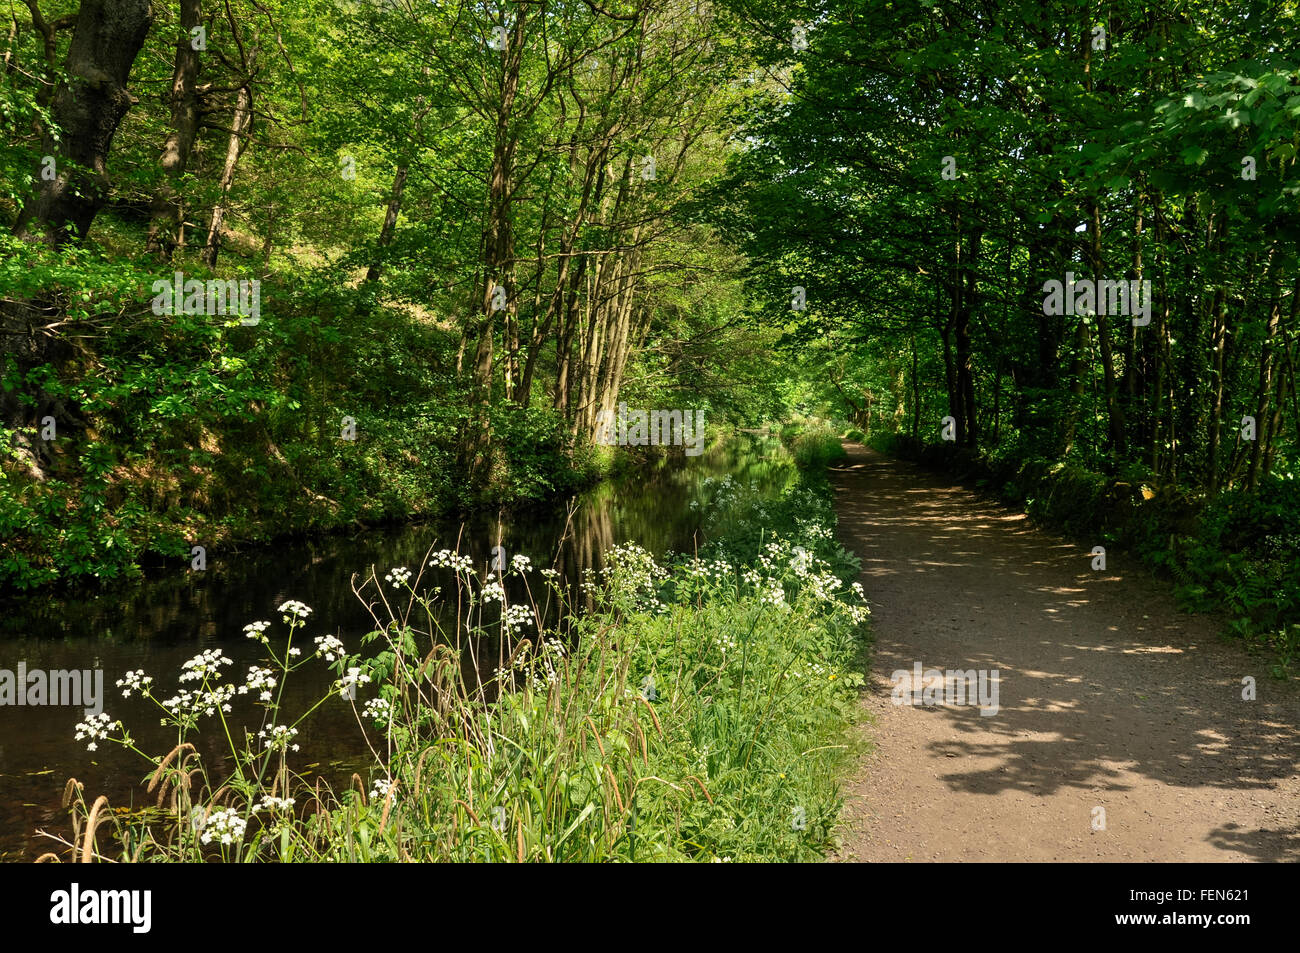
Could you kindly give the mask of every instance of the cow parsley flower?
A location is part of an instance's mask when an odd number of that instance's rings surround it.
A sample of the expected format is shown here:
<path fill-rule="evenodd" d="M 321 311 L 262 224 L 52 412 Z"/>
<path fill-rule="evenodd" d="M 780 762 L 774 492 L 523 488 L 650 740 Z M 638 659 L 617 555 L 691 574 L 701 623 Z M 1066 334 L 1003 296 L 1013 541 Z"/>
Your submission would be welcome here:
<path fill-rule="evenodd" d="M 223 845 L 228 845 L 243 838 L 247 822 L 235 811 L 231 809 L 226 809 L 213 812 L 202 825 L 202 832 L 200 839 L 204 844 L 211 843 L 215 838 Z"/>
<path fill-rule="evenodd" d="M 269 627 L 270 623 L 265 621 L 257 621 L 249 624 L 243 627 L 246 637 L 252 639 L 259 641 L 265 644 L 269 641 L 265 634 L 265 630 Z"/>
<path fill-rule="evenodd" d="M 291 617 L 305 620 L 307 616 L 312 610 L 307 605 L 295 600 L 291 600 L 286 602 L 279 607 L 279 611 L 285 614 L 282 620 L 287 623 L 291 622 Z"/>
<path fill-rule="evenodd" d="M 209 676 L 220 677 L 220 665 L 233 665 L 233 660 L 224 656 L 220 649 L 212 649 L 204 651 L 182 664 L 182 674 L 178 677 L 181 682 L 196 680 L 202 680 Z"/>
<path fill-rule="evenodd" d="M 392 710 L 391 703 L 386 699 L 381 697 L 372 699 L 366 702 L 362 712 L 363 716 L 373 719 L 376 723 L 382 723 L 387 720 Z"/>
<path fill-rule="evenodd" d="M 255 814 L 263 810 L 274 811 L 288 811 L 295 805 L 295 799 L 291 798 L 286 798 L 282 799 L 269 795 L 263 795 L 260 803 L 252 807 L 251 812 Z"/>
<path fill-rule="evenodd" d="M 259 692 L 259 700 L 269 702 L 272 698 L 272 690 L 276 687 L 277 681 L 272 670 L 254 665 L 250 666 L 245 684 L 239 687 L 239 694 L 245 694 L 251 691 Z"/>
<path fill-rule="evenodd" d="M 468 573 L 472 571 L 473 565 L 471 558 L 449 550 L 443 549 L 433 555 L 428 565 L 436 567 L 450 568 L 457 572 L 463 572 Z"/>
<path fill-rule="evenodd" d="M 360 667 L 350 667 L 345 675 L 335 682 L 335 688 L 339 690 L 340 697 L 349 700 L 355 698 L 355 686 L 366 684 L 371 681 L 370 676 L 362 673 Z"/>
<path fill-rule="evenodd" d="M 314 641 L 317 647 L 317 653 L 324 656 L 328 662 L 332 662 L 345 654 L 344 646 L 341 640 L 333 635 L 317 636 Z"/>
<path fill-rule="evenodd" d="M 126 672 L 122 679 L 117 680 L 116 686 L 123 689 L 122 694 L 124 698 L 130 698 L 132 691 L 137 691 L 144 695 L 153 681 L 152 677 L 146 675 L 143 669 L 139 670 Z"/>
<path fill-rule="evenodd" d="M 265 739 L 264 748 L 268 750 L 291 750 L 295 752 L 299 751 L 299 744 L 291 744 L 292 740 L 299 733 L 296 728 L 285 726 L 273 726 L 268 730 L 261 730 L 258 734 L 259 738 Z"/>
<path fill-rule="evenodd" d="M 92 751 L 97 750 L 97 740 L 108 740 L 109 732 L 121 726 L 121 722 L 115 722 L 104 712 L 96 715 L 92 715 L 76 725 L 75 740 L 80 741 L 90 739 L 87 750 Z"/>

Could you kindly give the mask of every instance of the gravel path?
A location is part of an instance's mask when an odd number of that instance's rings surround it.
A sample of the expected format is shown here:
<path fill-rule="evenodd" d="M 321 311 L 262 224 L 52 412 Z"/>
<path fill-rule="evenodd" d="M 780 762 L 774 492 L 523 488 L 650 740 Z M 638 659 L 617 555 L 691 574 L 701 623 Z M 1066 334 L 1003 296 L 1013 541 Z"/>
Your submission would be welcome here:
<path fill-rule="evenodd" d="M 1090 545 L 1072 544 L 1031 527 L 1026 518 L 911 465 L 848 443 L 849 460 L 833 470 L 841 541 L 863 559 L 862 581 L 871 604 L 875 639 L 872 670 L 864 700 L 873 749 L 847 787 L 841 861 L 1271 861 L 1300 858 L 1300 685 L 1271 678 L 1266 658 L 1219 638 L 1216 619 L 1178 612 L 1168 584 L 1155 579 L 1131 558 L 1111 552 L 1105 570 L 1093 571 Z M 984 717 L 977 706 L 893 704 L 891 674 L 916 664 L 940 670 L 999 670 L 998 711 Z M 1243 700 L 1243 677 L 1255 677 L 1257 699 Z"/>

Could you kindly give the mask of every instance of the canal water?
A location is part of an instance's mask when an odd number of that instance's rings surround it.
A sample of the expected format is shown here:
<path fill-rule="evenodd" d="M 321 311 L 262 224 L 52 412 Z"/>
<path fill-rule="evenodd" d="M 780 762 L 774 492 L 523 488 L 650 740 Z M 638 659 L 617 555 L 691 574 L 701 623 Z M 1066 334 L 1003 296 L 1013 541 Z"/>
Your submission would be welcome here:
<path fill-rule="evenodd" d="M 526 575 L 534 596 L 547 590 L 538 570 L 552 566 L 581 611 L 580 581 L 603 567 L 609 547 L 634 541 L 660 558 L 669 552 L 689 553 L 705 541 L 703 515 L 715 481 L 727 478 L 773 495 L 791 478 L 790 460 L 773 437 L 743 434 L 697 457 L 665 457 L 622 478 L 544 507 L 290 541 L 226 552 L 209 552 L 207 572 L 172 567 L 140 582 L 72 596 L 36 593 L 0 601 L 0 670 L 102 670 L 104 712 L 125 722 L 141 751 L 163 755 L 175 745 L 175 730 L 160 727 L 158 709 L 135 696 L 125 701 L 115 683 L 126 671 L 144 669 L 167 698 L 175 691 L 181 664 L 205 649 L 218 648 L 235 663 L 225 669 L 229 680 L 240 682 L 249 664 L 265 664 L 262 646 L 245 636 L 243 626 L 262 619 L 272 623 L 268 635 L 284 636 L 279 605 L 294 599 L 311 607 L 308 625 L 294 640 L 309 655 L 315 635 L 339 636 L 349 652 L 365 651 L 360 637 L 376 628 L 369 609 L 352 589 L 373 571 L 379 579 L 396 566 L 418 571 L 429 549 L 456 549 L 485 570 L 497 556 L 528 555 L 534 569 Z M 0 860 L 28 860 L 61 846 L 37 831 L 67 837 L 72 830 L 60 800 L 69 777 L 83 782 L 88 801 L 104 793 L 116 810 L 151 803 L 141 782 L 152 770 L 140 755 L 103 741 L 93 753 L 74 739 L 75 726 L 85 716 L 79 707 L 0 705 Z M 364 745 L 350 705 L 333 698 L 301 725 L 294 768 L 333 782 L 361 764 Z M 284 706 L 289 713 L 305 711 L 327 691 L 335 674 L 316 659 L 286 680 Z M 228 750 L 216 720 L 202 720 L 198 748 L 210 766 Z M 261 711 L 244 700 L 231 717 L 257 730 Z M 424 585 L 455 584 L 446 570 L 433 570 Z M 362 593 L 375 600 L 374 585 Z"/>

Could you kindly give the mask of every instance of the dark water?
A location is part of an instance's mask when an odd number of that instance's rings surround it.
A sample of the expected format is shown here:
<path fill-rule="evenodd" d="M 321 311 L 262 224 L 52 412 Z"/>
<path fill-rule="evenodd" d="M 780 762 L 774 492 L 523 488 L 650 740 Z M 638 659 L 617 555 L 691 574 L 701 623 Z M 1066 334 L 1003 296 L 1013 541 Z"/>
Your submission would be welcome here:
<path fill-rule="evenodd" d="M 163 698 L 172 695 L 181 663 L 206 649 L 219 647 L 235 664 L 224 669 L 228 680 L 240 682 L 249 664 L 265 664 L 263 647 L 244 636 L 243 627 L 252 621 L 269 620 L 273 646 L 284 640 L 279 605 L 296 599 L 314 610 L 296 642 L 309 655 L 315 635 L 336 634 L 351 652 L 362 651 L 361 636 L 376 628 L 365 604 L 351 589 L 374 567 L 380 580 L 393 566 L 419 570 L 429 549 L 458 549 L 483 570 L 491 562 L 493 546 L 531 558 L 530 586 L 535 595 L 546 591 L 537 569 L 554 566 L 574 593 L 586 570 L 599 570 L 609 547 L 632 540 L 656 555 L 691 551 L 704 540 L 701 510 L 690 505 L 705 495 L 704 480 L 726 476 L 772 493 L 790 476 L 787 459 L 772 439 L 744 435 L 699 457 L 670 457 L 565 501 L 537 509 L 288 542 L 234 552 L 209 552 L 206 573 L 179 566 L 144 582 L 72 598 L 40 594 L 0 602 L 0 669 L 103 670 L 103 711 L 126 724 L 141 750 L 156 756 L 175 746 L 175 731 L 159 727 L 159 710 L 139 698 L 124 700 L 114 683 L 128 670 L 145 669 Z M 61 846 L 35 832 L 70 835 L 68 816 L 59 803 L 68 777 L 83 781 L 88 801 L 106 793 L 115 809 L 147 803 L 142 780 L 151 770 L 142 757 L 105 741 L 92 753 L 73 738 L 81 707 L 0 705 L 0 859 L 30 859 Z M 295 767 L 330 780 L 347 777 L 364 748 L 351 706 L 333 698 L 300 727 Z M 286 680 L 284 710 L 294 718 L 327 692 L 335 675 L 315 659 Z M 228 749 L 216 719 L 203 719 L 196 742 L 206 763 L 214 765 Z M 259 726 L 261 709 L 237 698 L 231 722 Z M 424 585 L 451 585 L 450 572 L 435 570 Z"/>

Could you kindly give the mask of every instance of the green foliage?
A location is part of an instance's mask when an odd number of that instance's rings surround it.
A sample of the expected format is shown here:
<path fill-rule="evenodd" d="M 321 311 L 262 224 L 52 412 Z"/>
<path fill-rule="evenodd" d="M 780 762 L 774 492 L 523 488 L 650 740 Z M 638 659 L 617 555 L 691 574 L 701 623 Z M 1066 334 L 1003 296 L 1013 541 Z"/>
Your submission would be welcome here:
<path fill-rule="evenodd" d="M 811 379 L 799 396 L 812 414 L 846 420 L 873 440 L 961 475 L 1055 529 L 1097 541 L 1125 541 L 1155 565 L 1184 575 L 1183 588 L 1197 605 L 1227 607 L 1237 629 L 1288 646 L 1300 619 L 1296 540 L 1273 522 L 1293 515 L 1268 487 L 1295 478 L 1300 460 L 1296 363 L 1300 170 L 1300 71 L 1294 56 L 1296 4 L 1253 5 L 1246 12 L 1171 3 L 1110 3 L 1095 22 L 1072 1 L 1011 2 L 991 12 L 962 2 L 772 6 L 762 0 L 723 0 L 759 30 L 747 39 L 782 80 L 745 104 L 745 150 L 732 158 L 729 176 L 709 192 L 710 220 L 748 255 L 749 292 L 766 320 L 786 330 L 780 345 Z M 1147 307 L 1049 308 L 1046 282 L 1149 280 Z M 757 39 L 782 35 L 798 20 L 814 25 L 803 52 Z M 1262 501 L 1244 524 L 1227 519 L 1251 493 Z M 1229 526 L 1260 526 L 1268 554 Z M 949 419 L 959 446 L 938 441 Z"/>
<path fill-rule="evenodd" d="M 844 459 L 846 454 L 837 431 L 827 421 L 815 419 L 787 425 L 782 429 L 781 438 L 791 453 L 797 465 L 802 469 L 819 471 Z"/>
<path fill-rule="evenodd" d="M 257 539 L 280 533 L 431 515 L 481 503 L 535 500 L 583 485 L 598 476 L 590 450 L 579 444 L 552 410 L 502 405 L 493 411 L 501 465 L 476 495 L 457 479 L 456 446 L 467 420 L 465 385 L 446 371 L 455 341 L 398 308 L 371 308 L 364 291 L 340 288 L 328 270 L 273 274 L 262 279 L 260 324 L 244 327 L 236 317 L 154 313 L 148 305 L 151 282 L 170 276 L 72 251 L 55 255 L 7 240 L 17 253 L 4 266 L 28 294 L 60 303 L 81 344 L 52 361 L 25 365 L 4 359 L 0 383 L 28 419 L 53 401 L 67 408 L 39 477 L 33 477 L 31 453 L 18 447 L 16 429 L 1 433 L 9 460 L 0 470 L 0 586 L 26 588 L 54 581 L 109 580 L 134 575 L 148 553 L 170 557 L 188 554 L 187 538 L 212 546 L 232 537 Z M 356 420 L 356 441 L 343 440 L 343 418 Z M 35 427 L 26 426 L 24 445 L 41 444 Z"/>
<path fill-rule="evenodd" d="M 1195 535 L 1179 538 L 1170 563 L 1181 583 L 1180 594 L 1195 608 L 1221 608 L 1229 614 L 1233 632 L 1275 648 L 1282 669 L 1289 669 L 1300 657 L 1300 595 L 1300 486 L 1292 479 L 1274 479 L 1262 485 L 1258 493 L 1228 492 L 1213 498 L 1200 515 Z"/>
<path fill-rule="evenodd" d="M 508 498 L 514 500 L 537 500 L 589 484 L 599 473 L 593 447 L 578 443 L 560 415 L 550 408 L 521 408 L 510 403 L 493 408 L 491 423 L 495 444 L 500 454 L 504 472 L 498 483 L 508 488 Z"/>
<path fill-rule="evenodd" d="M 352 4 L 326 0 L 234 1 L 204 16 L 206 47 L 196 52 L 201 121 L 185 151 L 184 53 L 178 7 L 161 7 L 128 76 L 133 97 L 104 157 L 107 194 L 82 243 L 57 249 L 0 234 L 0 335 L 39 353 L 0 354 L 6 397 L 0 423 L 16 434 L 49 412 L 61 433 L 51 448 L 8 442 L 0 586 L 111 576 L 154 554 L 182 553 L 185 537 L 208 544 L 529 500 L 573 490 L 618 462 L 590 447 L 594 411 L 626 399 L 642 406 L 704 410 L 713 429 L 782 416 L 784 368 L 771 350 L 780 332 L 749 321 L 741 255 L 719 240 L 695 201 L 736 149 L 734 106 L 752 94 L 749 53 L 727 38 L 737 24 L 725 9 L 689 12 L 675 0 L 625 10 L 548 2 L 520 9 L 507 57 L 486 43 L 503 20 L 488 7 Z M 21 9 L 13 18 L 0 97 L 0 216 L 11 226 L 39 188 L 46 152 L 94 152 L 42 104 L 62 82 L 71 31 L 65 23 L 48 38 Z M 252 328 L 228 316 L 158 315 L 150 307 L 151 285 L 179 271 L 188 278 L 262 281 L 261 322 Z M 105 512 L 126 506 L 112 552 L 73 538 L 74 557 L 55 554 L 62 532 L 39 509 L 79 509 L 84 476 L 75 462 L 90 441 L 109 449 Z M 185 214 L 175 250 L 150 228 L 174 198 Z M 231 143 L 241 90 L 252 98 L 253 127 Z M 494 282 L 509 293 L 506 311 L 484 310 L 484 291 Z M 42 0 L 50 24 L 77 12 L 69 0 Z M 356 441 L 340 438 L 344 417 L 356 421 Z"/>

